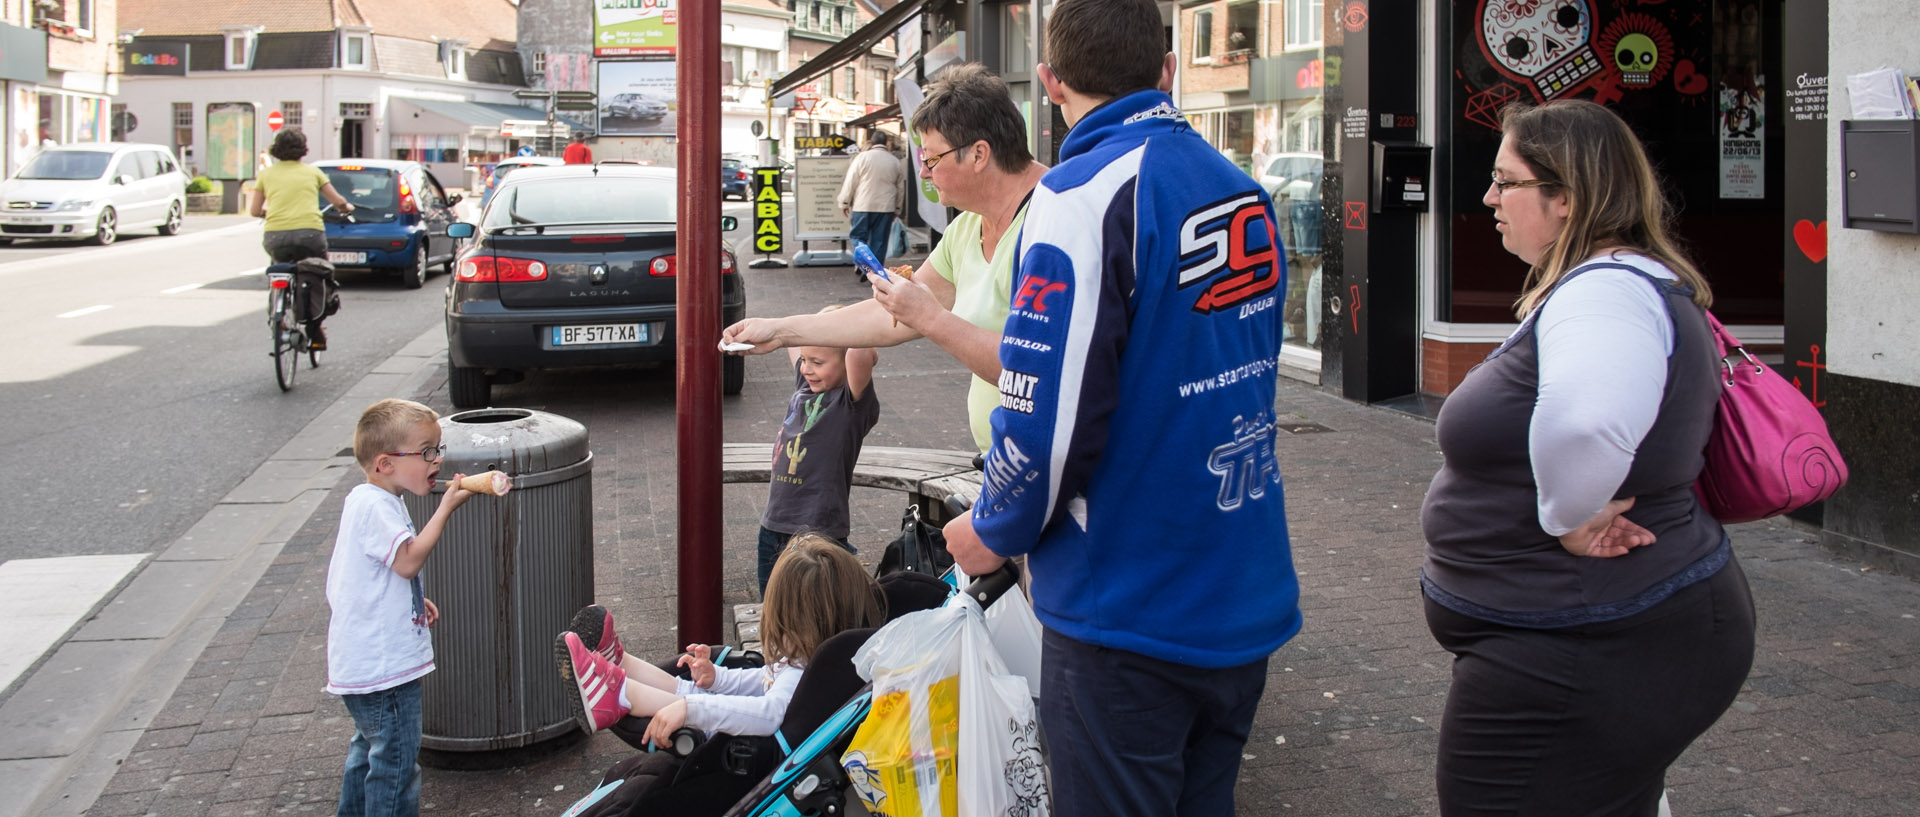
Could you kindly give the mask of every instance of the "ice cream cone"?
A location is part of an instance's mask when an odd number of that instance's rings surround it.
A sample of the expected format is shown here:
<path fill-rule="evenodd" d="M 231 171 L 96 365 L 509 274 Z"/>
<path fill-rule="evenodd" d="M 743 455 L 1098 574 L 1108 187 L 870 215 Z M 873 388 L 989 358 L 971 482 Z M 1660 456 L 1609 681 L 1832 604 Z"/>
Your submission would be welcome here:
<path fill-rule="evenodd" d="M 911 265 L 900 265 L 888 269 L 891 275 L 896 276 L 903 280 L 910 280 L 915 270 Z M 896 328 L 899 324 L 897 318 L 893 318 L 892 325 Z"/>
<path fill-rule="evenodd" d="M 512 487 L 510 478 L 505 474 L 499 471 L 490 471 L 484 473 L 467 476 L 458 482 L 460 487 L 475 493 L 497 496 L 505 495 Z"/>

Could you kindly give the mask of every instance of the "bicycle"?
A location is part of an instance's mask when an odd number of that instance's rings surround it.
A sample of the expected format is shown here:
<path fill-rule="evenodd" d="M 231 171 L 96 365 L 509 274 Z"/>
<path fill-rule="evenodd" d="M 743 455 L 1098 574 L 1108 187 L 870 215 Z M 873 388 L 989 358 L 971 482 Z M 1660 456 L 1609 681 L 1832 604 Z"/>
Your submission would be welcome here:
<path fill-rule="evenodd" d="M 308 258 L 299 261 L 274 263 L 266 269 L 269 287 L 268 322 L 273 344 L 270 355 L 273 359 L 277 384 L 283 392 L 290 391 L 296 380 L 301 353 L 307 354 L 309 368 L 318 368 L 317 352 L 311 348 L 311 339 L 305 329 L 311 318 L 307 313 L 311 283 L 297 273 L 298 265 Z M 353 223 L 352 214 L 340 214 L 329 205 L 321 211 L 323 220 L 347 223 Z"/>

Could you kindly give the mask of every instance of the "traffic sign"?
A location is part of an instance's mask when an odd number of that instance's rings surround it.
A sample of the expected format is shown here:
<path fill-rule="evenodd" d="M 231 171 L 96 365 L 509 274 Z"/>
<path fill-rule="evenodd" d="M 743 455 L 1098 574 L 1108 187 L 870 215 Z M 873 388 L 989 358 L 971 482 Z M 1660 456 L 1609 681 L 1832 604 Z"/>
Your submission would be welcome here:
<path fill-rule="evenodd" d="M 523 89 L 514 91 L 512 95 L 516 98 L 523 99 L 549 99 L 552 92 L 543 90 Z"/>
<path fill-rule="evenodd" d="M 523 157 L 531 157 L 536 155 L 535 149 L 529 145 L 523 145 L 517 150 L 517 155 Z"/>
<path fill-rule="evenodd" d="M 553 92 L 555 98 L 559 100 L 593 101 L 597 98 L 596 93 L 588 91 L 562 90 Z"/>
<path fill-rule="evenodd" d="M 276 110 L 269 113 L 266 119 L 267 124 L 270 130 L 276 132 L 282 128 L 284 123 L 284 117 L 282 111 Z"/>
<path fill-rule="evenodd" d="M 554 106 L 556 110 L 565 111 L 594 111 L 598 104 L 591 100 L 568 100 L 564 98 L 555 102 Z"/>

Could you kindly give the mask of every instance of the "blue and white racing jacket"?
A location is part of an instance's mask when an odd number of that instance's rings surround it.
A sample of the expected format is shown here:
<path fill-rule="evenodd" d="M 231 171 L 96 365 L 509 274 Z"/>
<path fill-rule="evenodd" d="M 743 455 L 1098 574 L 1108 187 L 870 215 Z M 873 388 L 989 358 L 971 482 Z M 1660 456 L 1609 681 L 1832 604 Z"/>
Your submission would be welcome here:
<path fill-rule="evenodd" d="M 993 441 L 973 522 L 984 543 L 999 555 L 1029 554 L 1036 612 L 1044 625 L 1076 640 L 1197 667 L 1231 667 L 1262 659 L 1297 632 L 1301 622 L 1274 440 L 1275 369 L 1281 341 L 1285 264 L 1268 195 L 1191 130 L 1165 93 L 1142 91 L 1109 101 L 1077 122 L 1035 193 L 1019 240 L 1011 307 L 1001 346 L 1000 406 L 992 413 Z"/>

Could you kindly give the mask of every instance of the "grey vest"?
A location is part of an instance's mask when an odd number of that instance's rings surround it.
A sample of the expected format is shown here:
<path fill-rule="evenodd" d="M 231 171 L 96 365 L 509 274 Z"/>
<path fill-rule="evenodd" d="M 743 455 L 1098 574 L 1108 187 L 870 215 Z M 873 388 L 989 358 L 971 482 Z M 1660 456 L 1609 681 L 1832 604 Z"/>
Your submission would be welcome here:
<path fill-rule="evenodd" d="M 1656 542 L 1615 558 L 1574 557 L 1538 524 L 1536 487 L 1529 456 L 1529 431 L 1539 383 L 1534 323 L 1539 308 L 1449 396 L 1438 417 L 1436 434 L 1445 462 L 1431 484 L 1421 514 L 1428 545 L 1422 579 L 1429 597 L 1456 612 L 1514 626 L 1549 628 L 1622 618 L 1646 609 L 1681 588 L 1710 576 L 1729 558 L 1723 529 L 1697 501 L 1692 487 L 1704 465 L 1704 451 L 1722 388 L 1716 351 L 1702 309 L 1691 302 L 1692 289 L 1616 263 L 1592 263 L 1568 272 L 1561 283 L 1594 268 L 1619 268 L 1639 274 L 1661 291 L 1674 327 L 1674 344 L 1657 418 L 1639 447 L 1616 498 L 1638 497 L 1627 518 L 1656 534 Z"/>

